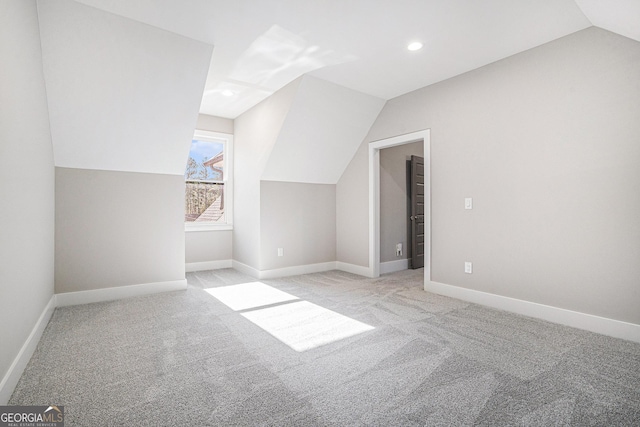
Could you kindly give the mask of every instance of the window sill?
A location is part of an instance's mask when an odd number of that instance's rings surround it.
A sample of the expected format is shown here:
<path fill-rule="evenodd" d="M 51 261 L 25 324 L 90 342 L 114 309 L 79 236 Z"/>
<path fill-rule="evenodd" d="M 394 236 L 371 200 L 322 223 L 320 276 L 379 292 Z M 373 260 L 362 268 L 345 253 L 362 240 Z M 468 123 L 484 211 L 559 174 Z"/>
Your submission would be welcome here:
<path fill-rule="evenodd" d="M 185 232 L 213 231 L 226 231 L 233 230 L 233 224 L 226 224 L 204 223 L 185 223 Z"/>

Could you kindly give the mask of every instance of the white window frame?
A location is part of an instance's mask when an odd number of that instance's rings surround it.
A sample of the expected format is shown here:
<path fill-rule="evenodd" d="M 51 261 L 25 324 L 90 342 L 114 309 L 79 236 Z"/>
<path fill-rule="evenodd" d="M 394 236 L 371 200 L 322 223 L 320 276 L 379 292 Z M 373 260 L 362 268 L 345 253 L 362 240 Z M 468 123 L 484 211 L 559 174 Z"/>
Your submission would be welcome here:
<path fill-rule="evenodd" d="M 225 222 L 221 223 L 217 222 L 189 222 L 185 221 L 185 232 L 225 230 L 233 230 L 233 135 L 229 134 L 202 130 L 195 130 L 193 140 L 209 141 L 216 142 L 224 139 L 224 168 L 223 179 L 224 189 L 223 193 Z"/>

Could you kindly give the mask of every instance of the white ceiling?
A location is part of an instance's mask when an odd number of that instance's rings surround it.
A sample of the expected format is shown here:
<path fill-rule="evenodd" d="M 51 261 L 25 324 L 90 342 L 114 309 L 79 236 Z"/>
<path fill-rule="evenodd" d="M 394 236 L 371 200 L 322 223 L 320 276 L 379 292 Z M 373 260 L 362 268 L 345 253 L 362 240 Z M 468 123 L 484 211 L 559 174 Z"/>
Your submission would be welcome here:
<path fill-rule="evenodd" d="M 471 70 L 593 25 L 601 27 L 640 41 L 640 1 L 634 0 L 350 0 L 76 0 L 82 3 L 215 45 L 200 112 L 233 119 L 302 74 L 308 74 L 386 100 Z M 413 40 L 422 41 L 426 46 L 418 52 L 406 51 L 406 45 Z M 227 98 L 221 93 L 230 89 L 235 95 Z"/>

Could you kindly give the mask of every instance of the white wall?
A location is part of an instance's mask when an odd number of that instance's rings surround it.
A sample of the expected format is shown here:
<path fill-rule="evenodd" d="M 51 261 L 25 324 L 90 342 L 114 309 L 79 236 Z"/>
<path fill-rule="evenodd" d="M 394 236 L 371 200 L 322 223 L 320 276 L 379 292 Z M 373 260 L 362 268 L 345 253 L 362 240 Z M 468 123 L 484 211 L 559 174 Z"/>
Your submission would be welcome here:
<path fill-rule="evenodd" d="M 234 120 L 234 216 L 233 247 L 233 259 L 252 268 L 260 270 L 260 182 L 261 176 L 291 106 L 301 79 L 297 79 Z"/>
<path fill-rule="evenodd" d="M 323 184 L 336 184 L 341 175 L 358 148 L 384 104 L 384 100 L 309 76 L 302 76 L 296 95 L 279 134 L 261 178 L 268 181 L 281 181 Z"/>
<path fill-rule="evenodd" d="M 0 393 L 0 404 L 5 404 L 14 385 L 7 376 L 10 367 L 54 293 L 54 165 L 42 65 L 36 5 L 35 1 L 0 1 L 0 113 L 0 214 L 0 380 L 4 386 Z M 13 380 L 17 381 L 18 372 Z"/>
<path fill-rule="evenodd" d="M 409 215 L 407 205 L 409 199 L 407 185 L 407 170 L 406 161 L 411 159 L 411 155 L 423 156 L 424 148 L 424 142 L 417 142 L 383 149 L 380 152 L 380 262 L 387 262 L 408 258 L 409 250 L 407 246 L 407 224 Z M 403 256 L 396 256 L 396 243 L 403 243 Z"/>
<path fill-rule="evenodd" d="M 637 190 L 640 183 L 640 84 L 640 43 L 593 27 L 482 68 L 388 101 L 366 140 L 371 141 L 424 129 L 431 128 L 432 280 L 438 282 L 628 322 L 640 324 L 640 262 L 640 194 Z M 339 238 L 338 255 L 356 251 L 362 259 L 367 252 L 367 216 L 346 195 L 367 192 L 366 151 L 360 150 L 338 186 L 338 233 L 341 219 L 355 213 L 349 233 L 360 240 Z M 463 274 L 464 261 L 473 261 L 473 275 Z M 473 211 L 464 210 L 464 197 L 473 197 Z"/>
<path fill-rule="evenodd" d="M 258 270 L 271 268 L 276 265 L 291 267 L 298 265 L 293 259 L 272 259 L 273 243 L 270 237 L 279 232 L 287 233 L 286 229 L 262 229 L 276 223 L 260 213 L 261 207 L 271 207 L 268 200 L 262 204 L 261 182 L 271 182 L 263 188 L 275 197 L 277 188 L 287 188 L 273 183 L 280 182 L 332 185 L 336 184 L 383 105 L 383 100 L 308 76 L 303 76 L 282 89 L 235 120 L 235 153 L 234 260 Z M 335 227 L 335 210 L 322 222 L 321 229 Z M 318 259 L 327 258 L 323 256 L 302 257 L 313 263 Z M 293 199 L 280 200 L 287 205 L 292 205 Z M 315 191 L 319 188 L 312 185 L 308 189 Z M 336 261 L 335 257 L 327 261 Z"/>
<path fill-rule="evenodd" d="M 143 284 L 184 280 L 185 276 L 184 252 L 184 176 L 108 171 L 101 171 L 70 168 L 56 168 L 55 291 L 61 293 Z"/>
<path fill-rule="evenodd" d="M 267 270 L 336 261 L 336 231 L 335 214 L 336 208 L 335 185 L 261 181 L 261 257 L 260 270 Z M 283 257 L 278 257 L 277 248 L 283 248 Z"/>

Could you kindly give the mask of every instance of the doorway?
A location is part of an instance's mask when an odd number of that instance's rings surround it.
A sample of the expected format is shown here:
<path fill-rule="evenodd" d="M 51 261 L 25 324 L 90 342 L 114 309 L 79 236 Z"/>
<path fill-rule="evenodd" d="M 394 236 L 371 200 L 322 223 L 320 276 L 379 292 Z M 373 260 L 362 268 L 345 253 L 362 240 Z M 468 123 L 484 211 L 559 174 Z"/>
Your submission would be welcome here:
<path fill-rule="evenodd" d="M 413 222 L 410 218 L 418 215 L 411 213 L 411 200 L 412 188 L 408 174 L 411 167 L 410 159 L 414 156 L 423 157 L 424 144 L 422 140 L 415 142 L 380 149 L 380 271 L 381 275 L 411 268 L 416 263 L 412 261 L 412 255 L 416 253 L 412 247 L 413 240 L 411 232 Z M 424 218 L 424 213 L 420 213 L 420 219 Z M 423 207 L 423 201 L 420 201 L 419 207 Z M 422 261 L 418 265 L 423 266 Z M 424 198 L 421 191 L 422 200 Z"/>
<path fill-rule="evenodd" d="M 372 142 L 369 146 L 369 268 L 371 277 L 379 277 L 380 273 L 380 150 L 391 147 L 421 141 L 424 145 L 424 174 L 425 180 L 424 193 L 424 249 L 425 253 L 424 262 L 424 273 L 425 281 L 431 281 L 431 224 L 430 191 L 431 184 L 430 177 L 430 129 L 420 131 Z"/>

